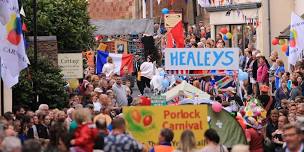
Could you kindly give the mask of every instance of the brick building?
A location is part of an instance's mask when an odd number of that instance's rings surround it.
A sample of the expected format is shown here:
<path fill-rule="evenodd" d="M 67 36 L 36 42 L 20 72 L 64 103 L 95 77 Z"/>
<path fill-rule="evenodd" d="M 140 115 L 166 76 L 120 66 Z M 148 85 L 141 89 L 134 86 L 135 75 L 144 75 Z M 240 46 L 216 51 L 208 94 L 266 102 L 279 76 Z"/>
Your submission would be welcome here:
<path fill-rule="evenodd" d="M 142 18 L 142 0 L 89 0 L 88 12 L 91 19 L 96 20 L 124 19 L 138 19 Z M 154 22 L 160 22 L 161 11 L 163 8 L 167 8 L 171 10 L 171 11 L 180 12 L 183 14 L 183 22 L 193 24 L 199 20 L 204 20 L 205 22 L 209 22 L 209 15 L 203 9 L 199 7 L 196 0 L 175 0 L 175 2 L 171 4 L 171 0 L 162 0 L 159 5 L 156 0 L 152 0 L 153 4 L 153 16 Z M 150 18 L 150 0 L 146 0 L 146 9 L 147 17 Z"/>

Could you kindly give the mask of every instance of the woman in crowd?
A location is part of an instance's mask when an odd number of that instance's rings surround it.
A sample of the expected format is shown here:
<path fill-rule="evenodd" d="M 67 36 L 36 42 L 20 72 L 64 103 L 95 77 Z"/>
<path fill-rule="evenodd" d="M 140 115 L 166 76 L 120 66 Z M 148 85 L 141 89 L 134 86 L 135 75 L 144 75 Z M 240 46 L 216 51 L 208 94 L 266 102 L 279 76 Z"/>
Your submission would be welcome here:
<path fill-rule="evenodd" d="M 276 102 L 275 107 L 276 108 L 281 107 L 281 100 L 284 99 L 289 99 L 290 95 L 290 91 L 287 86 L 287 83 L 283 81 L 282 80 L 280 87 L 276 90 L 275 97 Z"/>
<path fill-rule="evenodd" d="M 45 152 L 69 152 L 69 151 L 70 142 L 69 144 L 70 136 L 68 133 L 67 128 L 66 128 L 64 123 L 60 122 L 55 122 L 51 127 L 49 131 L 50 133 L 50 141 L 46 148 Z"/>
<path fill-rule="evenodd" d="M 102 73 L 103 73 L 105 74 L 107 79 L 109 79 L 113 74 L 114 76 L 115 64 L 113 63 L 113 59 L 110 57 L 107 58 L 107 63 L 105 64 L 104 65 L 102 69 Z"/>
<path fill-rule="evenodd" d="M 91 115 L 89 110 L 85 108 L 77 110 L 74 111 L 74 118 L 77 123 L 77 127 L 74 133 L 74 137 L 70 142 L 70 144 L 74 146 L 73 149 L 74 150 L 82 152 L 89 152 L 93 151 L 94 144 L 96 139 L 98 135 L 98 131 L 96 128 L 92 128 Z"/>
<path fill-rule="evenodd" d="M 257 78 L 258 62 L 256 57 L 256 53 L 251 53 L 250 51 L 247 53 L 252 54 L 252 55 L 248 62 L 246 66 L 246 70 L 244 71 L 247 71 L 249 75 L 249 81 L 251 85 L 253 94 L 255 96 L 257 96 L 257 87 L 256 82 Z"/>
<path fill-rule="evenodd" d="M 266 60 L 265 56 L 264 56 L 260 54 L 257 55 L 259 61 L 257 73 L 257 81 L 259 84 L 259 86 L 266 85 L 270 85 L 268 84 L 269 82 L 269 76 L 268 72 L 270 67 L 267 60 Z"/>
<path fill-rule="evenodd" d="M 277 67 L 274 74 L 275 76 L 275 87 L 276 89 L 280 87 L 280 84 L 282 76 L 283 75 L 285 71 L 284 66 L 284 62 L 282 60 L 278 59 L 276 61 Z"/>
<path fill-rule="evenodd" d="M 286 116 L 280 116 L 278 120 L 278 129 L 272 133 L 272 140 L 274 147 L 274 152 L 281 152 L 283 149 L 283 142 L 284 144 L 283 137 L 283 130 L 284 124 L 285 126 L 288 122 L 288 120 Z"/>
<path fill-rule="evenodd" d="M 194 134 L 191 130 L 186 130 L 182 132 L 180 139 L 178 148 L 173 152 L 199 152 L 196 148 L 196 142 Z"/>
<path fill-rule="evenodd" d="M 224 145 L 220 144 L 220 138 L 217 132 L 213 129 L 208 129 L 204 134 L 205 139 L 207 143 L 207 144 L 202 150 L 202 152 L 228 152 L 227 148 Z"/>

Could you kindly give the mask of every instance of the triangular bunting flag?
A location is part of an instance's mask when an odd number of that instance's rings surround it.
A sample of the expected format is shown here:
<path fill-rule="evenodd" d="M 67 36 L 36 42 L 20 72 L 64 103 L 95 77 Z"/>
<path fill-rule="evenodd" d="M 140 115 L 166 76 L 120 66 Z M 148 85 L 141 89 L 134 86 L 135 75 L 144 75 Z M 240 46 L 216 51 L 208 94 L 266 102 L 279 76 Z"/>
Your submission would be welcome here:
<path fill-rule="evenodd" d="M 21 15 L 25 17 L 26 17 L 25 12 L 23 6 L 22 6 L 20 10 L 20 15 Z"/>

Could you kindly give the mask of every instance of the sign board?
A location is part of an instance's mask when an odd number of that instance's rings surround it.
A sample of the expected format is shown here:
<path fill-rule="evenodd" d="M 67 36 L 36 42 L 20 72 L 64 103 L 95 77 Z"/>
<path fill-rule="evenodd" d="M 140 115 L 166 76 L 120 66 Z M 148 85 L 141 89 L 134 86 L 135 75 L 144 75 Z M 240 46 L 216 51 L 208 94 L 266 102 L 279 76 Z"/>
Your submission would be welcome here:
<path fill-rule="evenodd" d="M 239 68 L 239 49 L 235 48 L 166 48 L 165 51 L 165 70 L 238 70 Z"/>
<path fill-rule="evenodd" d="M 197 146 L 203 147 L 205 143 L 204 139 L 203 134 L 208 128 L 208 119 L 207 117 L 208 109 L 207 105 L 184 105 L 182 106 L 147 106 L 125 107 L 123 109 L 123 114 L 125 119 L 127 123 L 127 130 L 136 140 L 145 144 L 151 146 L 158 143 L 158 137 L 161 129 L 166 128 L 170 128 L 174 133 L 174 139 L 172 143 L 174 147 L 178 147 L 178 142 L 182 133 L 185 129 L 189 129 L 193 131 L 197 142 Z"/>
<path fill-rule="evenodd" d="M 83 78 L 83 66 L 82 53 L 61 53 L 59 54 L 58 55 L 58 65 L 62 71 L 62 75 L 63 74 L 65 79 L 76 79 Z"/>
<path fill-rule="evenodd" d="M 181 13 L 177 13 L 175 14 L 165 14 L 164 20 L 165 24 L 165 27 L 168 28 L 173 28 L 178 22 L 182 20 L 182 15 Z"/>

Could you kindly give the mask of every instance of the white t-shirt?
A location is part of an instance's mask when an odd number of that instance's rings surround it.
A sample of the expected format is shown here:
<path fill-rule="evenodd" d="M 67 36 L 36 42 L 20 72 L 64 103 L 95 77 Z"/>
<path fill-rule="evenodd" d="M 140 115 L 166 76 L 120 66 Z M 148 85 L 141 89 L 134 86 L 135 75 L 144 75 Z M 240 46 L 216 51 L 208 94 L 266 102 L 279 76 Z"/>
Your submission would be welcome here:
<path fill-rule="evenodd" d="M 142 76 L 146 77 L 147 78 L 152 79 L 152 78 L 154 74 L 154 66 L 152 62 L 146 62 L 142 63 L 140 67 L 141 75 Z"/>
<path fill-rule="evenodd" d="M 102 74 L 103 72 L 106 76 L 107 77 L 108 77 L 113 74 L 114 74 L 115 66 L 113 63 L 108 63 L 104 64 L 104 65 L 102 69 Z"/>
<path fill-rule="evenodd" d="M 94 107 L 94 111 L 99 112 L 100 112 L 100 110 L 102 106 L 100 102 L 98 101 L 94 102 L 93 103 Z"/>

